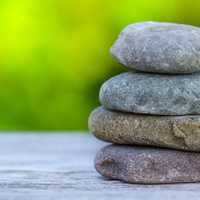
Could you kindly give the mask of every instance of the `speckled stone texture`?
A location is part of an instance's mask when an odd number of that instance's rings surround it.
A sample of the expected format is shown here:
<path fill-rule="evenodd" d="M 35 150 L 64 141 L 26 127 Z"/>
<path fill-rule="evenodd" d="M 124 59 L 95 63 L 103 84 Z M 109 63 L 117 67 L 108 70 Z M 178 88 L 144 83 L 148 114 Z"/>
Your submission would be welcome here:
<path fill-rule="evenodd" d="M 89 118 L 89 128 L 92 133 L 99 139 L 109 142 L 119 144 L 140 145 L 149 146 L 166 147 L 170 148 L 186 150 L 191 151 L 200 151 L 200 115 L 182 116 L 162 116 L 140 115 L 106 110 L 105 108 L 99 107 L 92 112 Z"/>
<path fill-rule="evenodd" d="M 102 105 L 106 108 L 120 111 L 145 114 L 162 115 L 179 115 L 196 114 L 200 114 L 200 74 L 198 73 L 187 75 L 163 75 L 143 73 L 139 73 L 127 72 L 114 77 L 107 81 L 103 84 L 100 90 L 100 101 Z"/>
<path fill-rule="evenodd" d="M 121 33 L 111 49 L 111 53 L 116 60 L 120 63 L 130 68 L 136 69 L 142 71 L 158 73 L 173 73 L 171 74 L 180 73 L 190 73 L 200 71 L 200 28 L 195 27 L 193 26 L 177 24 L 169 23 L 146 22 L 142 23 L 138 23 L 127 26 Z"/>
<path fill-rule="evenodd" d="M 100 150 L 97 154 L 95 160 L 95 167 L 98 172 L 102 175 L 106 177 L 111 179 L 115 179 L 130 183 L 157 184 L 165 183 L 194 182 L 200 182 L 200 153 L 195 153 L 171 150 L 165 149 L 161 149 L 142 147 L 137 147 L 110 145 Z"/>

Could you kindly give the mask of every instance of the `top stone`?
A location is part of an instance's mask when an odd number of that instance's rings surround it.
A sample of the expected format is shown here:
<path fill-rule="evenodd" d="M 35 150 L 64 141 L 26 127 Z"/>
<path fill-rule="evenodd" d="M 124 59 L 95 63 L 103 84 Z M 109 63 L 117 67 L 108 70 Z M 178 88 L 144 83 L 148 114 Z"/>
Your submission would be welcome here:
<path fill-rule="evenodd" d="M 128 26 L 122 31 L 117 40 L 114 44 L 111 49 L 111 53 L 114 58 L 120 63 L 131 69 L 135 69 L 140 71 L 157 73 L 180 74 L 191 73 L 195 72 L 200 71 L 200 28 L 188 25 L 169 23 L 145 22 L 141 23 L 132 24 Z"/>

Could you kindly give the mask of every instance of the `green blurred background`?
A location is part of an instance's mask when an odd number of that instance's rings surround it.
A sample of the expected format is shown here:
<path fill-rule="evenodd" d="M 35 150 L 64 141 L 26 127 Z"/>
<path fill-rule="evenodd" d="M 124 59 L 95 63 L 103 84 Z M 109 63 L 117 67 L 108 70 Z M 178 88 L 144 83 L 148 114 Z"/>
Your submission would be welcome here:
<path fill-rule="evenodd" d="M 65 130 L 87 130 L 87 119 L 90 111 L 99 105 L 98 100 L 98 92 L 100 86 L 106 79 L 126 69 L 117 64 L 111 57 L 108 50 L 123 27 L 131 23 L 143 21 L 161 21 L 176 22 L 196 25 L 200 26 L 200 0 L 126 0 L 122 1 L 114 0 L 16 0 L 0 0 L 0 37 L 1 41 L 0 50 L 0 130 L 18 131 L 21 130 L 50 130 L 54 131 Z"/>

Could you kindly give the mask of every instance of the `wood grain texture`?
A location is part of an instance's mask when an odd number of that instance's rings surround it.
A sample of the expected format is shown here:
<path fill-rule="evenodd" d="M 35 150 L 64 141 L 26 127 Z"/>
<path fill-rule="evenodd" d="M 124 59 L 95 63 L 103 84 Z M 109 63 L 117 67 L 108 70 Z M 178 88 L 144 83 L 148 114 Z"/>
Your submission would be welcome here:
<path fill-rule="evenodd" d="M 200 184 L 154 185 L 134 185 L 122 183 L 118 181 L 107 180 L 101 177 L 94 169 L 93 164 L 93 160 L 96 153 L 105 143 L 100 142 L 91 136 L 84 134 L 29 134 L 24 133 L 22 134 L 0 134 L 0 200 L 11 200 L 15 199 L 24 200 L 30 200 L 34 199 L 41 200 L 75 200 L 90 200 L 107 199 L 111 200 L 126 199 L 142 200 L 146 199 L 150 200 L 171 199 L 175 200 L 178 199 L 183 200 L 190 199 L 194 200 L 199 199 L 200 193 Z"/>

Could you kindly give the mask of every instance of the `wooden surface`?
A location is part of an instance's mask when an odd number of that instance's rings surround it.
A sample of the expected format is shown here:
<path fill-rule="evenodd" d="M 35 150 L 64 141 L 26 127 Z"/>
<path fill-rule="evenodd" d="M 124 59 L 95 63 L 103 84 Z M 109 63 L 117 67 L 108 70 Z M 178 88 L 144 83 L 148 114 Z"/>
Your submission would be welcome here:
<path fill-rule="evenodd" d="M 0 200 L 26 200 L 33 200 L 31 199 L 44 200 L 50 199 L 53 200 L 90 200 L 107 199 L 112 200 L 124 199 L 145 200 L 143 199 L 154 200 L 166 199 L 195 200 L 200 199 L 200 184 L 185 184 L 163 185 L 135 185 L 127 184 L 116 181 L 106 180 L 96 173 L 93 167 L 93 161 L 96 151 L 106 144 L 98 141 L 90 135 L 82 134 L 28 134 L 0 134 L 0 141 Z"/>

